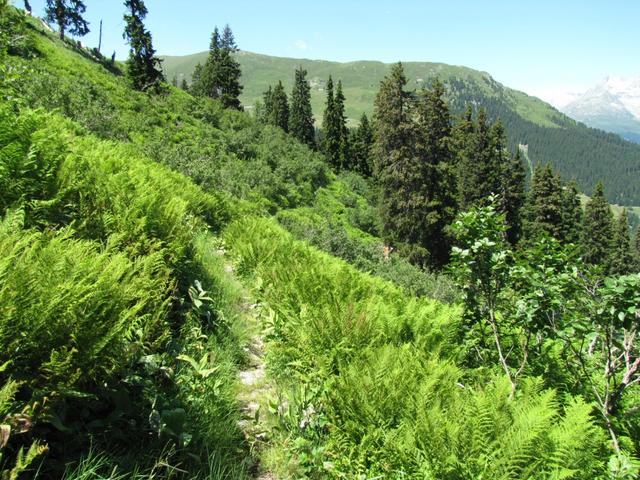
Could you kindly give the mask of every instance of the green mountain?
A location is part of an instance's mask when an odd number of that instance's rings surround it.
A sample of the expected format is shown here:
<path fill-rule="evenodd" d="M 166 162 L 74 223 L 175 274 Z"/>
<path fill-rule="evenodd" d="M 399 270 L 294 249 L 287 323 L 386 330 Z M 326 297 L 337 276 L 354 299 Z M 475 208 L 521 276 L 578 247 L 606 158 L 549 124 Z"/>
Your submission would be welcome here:
<path fill-rule="evenodd" d="M 496 81 L 487 73 L 464 67 L 425 62 L 408 62 L 404 65 L 410 88 L 420 88 L 436 76 L 446 82 L 449 90 L 449 100 L 454 111 L 459 112 L 468 104 L 485 106 L 491 118 L 500 118 L 505 124 L 511 149 L 515 150 L 520 145 L 527 145 L 529 158 L 535 163 L 550 163 L 561 172 L 566 180 L 576 178 L 582 190 L 589 192 L 598 180 L 603 180 L 609 202 L 625 205 L 640 205 L 640 146 L 625 141 L 616 135 L 593 129 L 571 119 L 539 99 L 509 88 Z M 370 115 L 379 83 L 389 70 L 391 65 L 373 61 L 361 61 L 345 63 L 276 57 L 242 51 L 237 54 L 242 67 L 244 90 L 241 101 L 250 110 L 269 86 L 282 79 L 286 89 L 291 89 L 295 67 L 301 66 L 307 70 L 312 89 L 312 104 L 317 121 L 322 114 L 324 99 L 324 85 L 329 76 L 342 80 L 346 99 L 346 112 L 352 124 L 365 112 Z M 164 68 L 168 79 L 175 77 L 179 80 L 185 78 L 189 81 L 195 65 L 205 61 L 207 52 L 192 55 L 164 57 Z"/>

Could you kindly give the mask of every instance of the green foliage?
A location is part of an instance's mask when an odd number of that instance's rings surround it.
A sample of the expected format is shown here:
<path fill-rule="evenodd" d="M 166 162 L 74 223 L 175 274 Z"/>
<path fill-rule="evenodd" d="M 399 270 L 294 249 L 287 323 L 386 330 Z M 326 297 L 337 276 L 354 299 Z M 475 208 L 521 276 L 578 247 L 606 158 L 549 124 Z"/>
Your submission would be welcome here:
<path fill-rule="evenodd" d="M 376 101 L 375 120 L 376 136 L 376 180 L 380 189 L 380 205 L 384 239 L 407 254 L 414 264 L 440 266 L 448 259 L 449 241 L 446 230 L 453 219 L 456 211 L 454 188 L 455 183 L 450 146 L 451 126 L 448 108 L 443 98 L 444 86 L 436 82 L 431 90 L 424 92 L 416 102 L 405 89 L 407 83 L 402 66 L 398 64 L 381 84 Z"/>
<path fill-rule="evenodd" d="M 289 130 L 293 137 L 302 143 L 307 145 L 311 148 L 315 148 L 315 133 L 313 116 L 310 101 L 310 87 L 306 77 L 307 72 L 300 67 L 295 70 L 295 80 L 291 96 L 289 124 Z"/>
<path fill-rule="evenodd" d="M 377 236 L 379 230 L 376 213 L 366 197 L 373 197 L 371 189 L 361 178 L 354 174 L 344 174 L 339 181 L 333 183 L 328 187 L 317 190 L 314 206 L 278 212 L 277 217 L 280 223 L 298 239 L 307 241 L 319 249 L 345 260 L 360 270 L 383 278 L 396 284 L 412 295 L 425 296 L 449 303 L 457 300 L 457 293 L 451 281 L 446 275 L 429 272 L 413 265 L 394 251 L 386 255 L 383 243 Z"/>
<path fill-rule="evenodd" d="M 127 73 L 135 89 L 141 91 L 158 90 L 160 82 L 164 81 L 164 76 L 160 68 L 161 62 L 155 55 L 155 50 L 152 45 L 152 38 L 150 32 L 145 29 L 143 21 L 148 12 L 142 0 L 125 0 L 124 4 L 128 11 L 124 18 L 126 24 L 123 36 L 130 46 L 130 54 L 127 64 Z"/>
<path fill-rule="evenodd" d="M 192 90 L 195 94 L 215 99 L 219 99 L 224 108 L 242 109 L 239 97 L 243 88 L 240 84 L 241 71 L 239 63 L 232 55 L 238 50 L 231 28 L 226 25 L 221 36 L 216 26 L 213 32 L 208 56 L 205 64 L 197 68 L 192 81 Z"/>
<path fill-rule="evenodd" d="M 351 168 L 355 171 L 366 177 L 370 177 L 373 172 L 373 163 L 372 152 L 374 140 L 373 130 L 366 114 L 363 114 L 357 129 L 353 130 L 351 134 L 350 147 Z"/>
<path fill-rule="evenodd" d="M 289 106 L 287 96 L 281 81 L 279 81 L 277 85 L 272 89 L 270 85 L 269 89 L 264 94 L 264 109 L 261 119 L 263 123 L 279 127 L 285 132 L 289 132 Z"/>
<path fill-rule="evenodd" d="M 342 90 L 342 84 L 339 80 L 337 87 L 336 92 L 334 97 L 333 81 L 330 76 L 327 85 L 327 97 L 322 126 L 323 134 L 322 145 L 322 149 L 329 164 L 337 171 L 339 171 L 349 166 L 349 145 L 348 130 L 346 126 L 346 120 L 344 112 L 344 103 L 345 99 Z"/>
<path fill-rule="evenodd" d="M 615 275 L 623 275 L 633 273 L 636 269 L 633 249 L 631 241 L 627 210 L 623 209 L 616 222 L 613 234 L 611 260 L 610 274 Z"/>
<path fill-rule="evenodd" d="M 72 35 L 83 36 L 89 33 L 88 23 L 82 16 L 86 10 L 83 0 L 47 0 L 46 7 L 46 15 L 47 21 L 58 24 L 60 39 L 64 39 L 64 32 L 68 29 Z"/>
<path fill-rule="evenodd" d="M 583 255 L 586 262 L 592 265 L 599 265 L 605 270 L 610 269 L 611 253 L 611 245 L 613 234 L 613 215 L 610 207 L 604 197 L 603 187 L 601 183 L 597 184 L 594 194 L 585 207 L 585 211 L 582 230 L 582 241 Z"/>
<path fill-rule="evenodd" d="M 552 170 L 551 165 L 537 166 L 533 174 L 531 186 L 523 213 L 523 231 L 525 241 L 535 242 L 542 235 L 550 236 L 561 242 L 566 241 L 569 234 L 575 227 L 566 223 L 572 221 L 565 213 L 565 203 L 567 199 L 563 193 L 562 182 L 559 175 Z"/>
<path fill-rule="evenodd" d="M 278 440 L 292 457 L 286 474 L 314 478 L 402 477 L 409 478 L 597 478 L 603 476 L 606 466 L 602 459 L 605 446 L 604 435 L 591 416 L 591 406 L 576 398 L 566 398 L 542 387 L 541 381 L 525 380 L 514 397 L 508 379 L 493 376 L 479 387 L 451 362 L 457 357 L 458 311 L 426 300 L 413 300 L 391 287 L 289 238 L 265 219 L 244 219 L 231 225 L 225 236 L 233 240 L 240 270 L 253 277 L 268 312 L 269 368 L 277 380 L 281 400 L 272 406 Z M 441 359 L 439 352 L 452 360 Z"/>

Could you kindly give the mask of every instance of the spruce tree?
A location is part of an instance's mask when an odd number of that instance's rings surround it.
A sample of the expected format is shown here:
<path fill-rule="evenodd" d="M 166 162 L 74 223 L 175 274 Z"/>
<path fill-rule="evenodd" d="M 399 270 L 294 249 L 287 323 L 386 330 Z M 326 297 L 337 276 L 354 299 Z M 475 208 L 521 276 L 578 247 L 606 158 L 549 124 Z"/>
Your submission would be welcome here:
<path fill-rule="evenodd" d="M 563 214 L 563 188 L 559 175 L 555 174 L 550 165 L 537 165 L 532 176 L 531 187 L 522 211 L 523 217 L 523 235 L 526 242 L 535 242 L 541 235 L 546 234 L 560 241 L 564 241 Z"/>
<path fill-rule="evenodd" d="M 183 91 L 188 92 L 189 90 L 189 86 L 185 78 L 183 78 L 180 84 L 180 87 Z"/>
<path fill-rule="evenodd" d="M 335 109 L 335 117 L 336 123 L 339 133 L 339 169 L 352 169 L 350 157 L 350 142 L 349 131 L 347 125 L 347 121 L 345 113 L 345 99 L 341 80 L 339 80 L 337 85 L 334 105 Z"/>
<path fill-rule="evenodd" d="M 296 139 L 312 148 L 315 148 L 315 134 L 314 123 L 310 100 L 310 86 L 306 78 L 307 72 L 302 67 L 298 67 L 295 72 L 295 79 L 291 97 L 289 123 L 289 131 Z"/>
<path fill-rule="evenodd" d="M 192 90 L 194 94 L 220 100 L 224 108 L 242 109 L 239 98 L 243 88 L 240 84 L 241 71 L 239 63 L 235 59 L 234 55 L 237 51 L 237 46 L 232 32 L 228 24 L 221 35 L 218 28 L 214 28 L 211 38 L 208 57 L 204 65 L 197 65 L 192 78 Z"/>
<path fill-rule="evenodd" d="M 504 128 L 500 122 L 490 125 L 485 111 L 482 107 L 478 112 L 475 124 L 468 118 L 463 119 L 463 125 L 457 128 L 456 135 L 456 143 L 462 143 L 462 149 L 458 167 L 459 177 L 459 193 L 460 205 L 463 210 L 467 210 L 472 207 L 485 204 L 491 194 L 500 194 L 502 187 L 502 172 L 506 161 L 505 150 Z M 460 139 L 463 132 L 467 135 L 467 139 Z M 473 131 L 464 131 L 469 129 L 473 125 Z"/>
<path fill-rule="evenodd" d="M 279 127 L 286 132 L 288 132 L 289 108 L 287 96 L 281 81 L 279 81 L 275 88 L 270 87 L 263 95 L 263 105 L 261 115 L 261 119 L 263 123 Z"/>
<path fill-rule="evenodd" d="M 592 265 L 600 265 L 606 272 L 610 267 L 610 263 L 612 247 L 613 225 L 613 216 L 609 205 L 604 196 L 602 183 L 598 183 L 593 196 L 588 202 L 585 209 L 582 232 L 582 242 L 581 240 L 584 261 Z"/>
<path fill-rule="evenodd" d="M 178 87 L 178 83 L 177 76 L 174 75 L 171 82 L 172 86 L 177 87 Z"/>
<path fill-rule="evenodd" d="M 615 224 L 615 228 L 613 234 L 612 248 L 609 271 L 608 273 L 612 275 L 626 275 L 635 271 L 635 261 L 633 249 L 631 241 L 630 233 L 627 210 L 623 209 Z"/>
<path fill-rule="evenodd" d="M 29 1 L 28 0 L 24 0 L 24 7 L 26 11 L 30 14 L 32 14 L 32 8 Z"/>
<path fill-rule="evenodd" d="M 235 38 L 229 25 L 225 25 L 221 39 L 221 52 L 220 63 L 218 67 L 219 72 L 216 77 L 220 83 L 220 97 L 221 102 L 225 108 L 232 108 L 238 110 L 242 109 L 239 97 L 242 92 L 243 88 L 240 83 L 241 73 L 241 68 L 239 63 L 234 56 L 238 50 Z"/>
<path fill-rule="evenodd" d="M 352 168 L 363 176 L 368 177 L 372 175 L 373 170 L 372 161 L 373 131 L 367 116 L 363 113 L 358 126 L 351 135 L 351 158 Z"/>
<path fill-rule="evenodd" d="M 86 22 L 82 16 L 86 10 L 83 0 L 47 0 L 45 12 L 47 21 L 58 25 L 60 38 L 62 41 L 67 30 L 73 35 L 78 36 L 83 36 L 89 33 L 88 22 Z"/>
<path fill-rule="evenodd" d="M 144 4 L 143 0 L 125 0 L 124 4 L 128 11 L 124 16 L 124 19 L 126 24 L 123 36 L 127 41 L 130 46 L 130 55 L 127 64 L 127 72 L 135 89 L 142 91 L 146 91 L 150 89 L 157 89 L 164 78 L 163 74 L 160 67 L 162 61 L 155 56 L 155 50 L 152 44 L 152 37 L 149 31 L 145 29 L 143 21 L 148 12 Z"/>
<path fill-rule="evenodd" d="M 640 272 L 640 226 L 637 226 L 636 229 L 634 246 L 635 248 L 635 270 L 636 272 Z"/>
<path fill-rule="evenodd" d="M 422 91 L 416 102 L 417 139 L 416 154 L 420 168 L 420 183 L 418 190 L 419 200 L 423 202 L 420 223 L 420 244 L 429 251 L 429 263 L 433 266 L 441 266 L 447 263 L 451 246 L 451 240 L 447 233 L 448 226 L 454 221 L 457 212 L 456 189 L 456 178 L 454 168 L 454 157 L 451 147 L 452 128 L 450 111 L 444 99 L 445 95 L 444 85 L 436 79 L 430 89 Z"/>
<path fill-rule="evenodd" d="M 323 121 L 323 129 L 324 137 L 322 143 L 322 148 L 329 164 L 337 171 L 345 168 L 349 168 L 348 161 L 349 154 L 348 149 L 349 145 L 348 130 L 346 126 L 346 120 L 344 112 L 344 103 L 345 99 L 342 90 L 342 85 L 339 80 L 334 96 L 333 81 L 330 75 L 326 88 L 327 92 L 327 97 Z"/>
<path fill-rule="evenodd" d="M 416 130 L 411 117 L 411 94 L 405 90 L 407 83 L 402 64 L 398 63 L 392 67 L 388 76 L 383 79 L 376 97 L 374 114 L 375 136 L 374 153 L 375 157 L 374 168 L 375 177 L 379 190 L 380 212 L 383 224 L 383 235 L 385 242 L 412 255 L 416 261 L 427 260 L 428 252 L 422 247 L 416 246 L 412 252 L 408 251 L 411 244 L 417 244 L 419 240 L 416 218 L 421 215 L 414 197 L 419 196 L 417 189 L 420 183 L 420 162 L 415 158 Z"/>
<path fill-rule="evenodd" d="M 577 245 L 580 243 L 581 230 L 583 218 L 583 211 L 577 184 L 574 180 L 564 186 L 563 197 L 563 209 L 562 213 L 563 223 L 562 236 L 565 242 Z"/>
<path fill-rule="evenodd" d="M 340 131 L 337 124 L 335 103 L 333 79 L 330 75 L 326 85 L 327 93 L 322 125 L 323 136 L 322 143 L 322 149 L 327 161 L 334 169 L 338 170 L 340 166 Z"/>
<path fill-rule="evenodd" d="M 508 227 L 506 233 L 508 241 L 514 246 L 519 240 L 522 233 L 522 224 L 521 213 L 525 200 L 525 179 L 526 177 L 523 163 L 519 149 L 514 156 L 512 156 L 510 161 L 506 163 L 503 173 L 502 190 L 501 195 L 502 207 Z"/>

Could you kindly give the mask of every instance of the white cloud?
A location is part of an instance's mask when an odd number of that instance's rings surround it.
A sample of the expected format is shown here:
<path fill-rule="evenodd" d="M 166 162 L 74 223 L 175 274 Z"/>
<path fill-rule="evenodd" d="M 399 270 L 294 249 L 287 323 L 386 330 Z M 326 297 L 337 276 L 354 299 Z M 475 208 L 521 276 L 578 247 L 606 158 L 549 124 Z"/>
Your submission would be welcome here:
<path fill-rule="evenodd" d="M 304 51 L 308 49 L 308 45 L 306 41 L 302 40 L 298 40 L 294 42 L 294 44 L 295 48 L 301 51 Z"/>

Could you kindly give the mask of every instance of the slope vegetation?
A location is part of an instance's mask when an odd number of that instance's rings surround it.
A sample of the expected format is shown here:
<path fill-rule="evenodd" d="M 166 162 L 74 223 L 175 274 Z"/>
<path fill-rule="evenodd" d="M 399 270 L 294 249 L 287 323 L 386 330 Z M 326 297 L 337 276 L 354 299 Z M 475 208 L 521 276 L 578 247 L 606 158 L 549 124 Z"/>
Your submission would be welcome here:
<path fill-rule="evenodd" d="M 583 191 L 590 191 L 598 180 L 602 180 L 610 202 L 625 205 L 640 205 L 640 146 L 628 142 L 613 134 L 590 128 L 569 118 L 541 100 L 503 86 L 488 74 L 463 67 L 424 62 L 406 62 L 404 66 L 410 88 L 419 88 L 437 76 L 448 84 L 450 103 L 454 111 L 461 112 L 467 104 L 486 107 L 490 117 L 503 119 L 513 152 L 519 144 L 527 145 L 530 158 L 536 163 L 551 163 L 568 180 L 575 178 Z M 288 91 L 292 88 L 294 68 L 301 66 L 307 70 L 312 87 L 312 105 L 317 119 L 321 118 L 325 98 L 324 85 L 330 75 L 343 81 L 346 100 L 346 112 L 352 123 L 356 122 L 363 113 L 371 114 L 374 100 L 380 81 L 389 71 L 390 65 L 378 62 L 364 61 L 346 63 L 274 57 L 242 51 L 237 54 L 242 67 L 244 90 L 241 99 L 246 106 L 254 106 L 267 88 L 281 80 Z M 189 78 L 197 63 L 204 63 L 206 56 L 204 52 L 182 57 L 164 57 L 164 67 L 168 78 Z"/>

